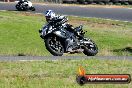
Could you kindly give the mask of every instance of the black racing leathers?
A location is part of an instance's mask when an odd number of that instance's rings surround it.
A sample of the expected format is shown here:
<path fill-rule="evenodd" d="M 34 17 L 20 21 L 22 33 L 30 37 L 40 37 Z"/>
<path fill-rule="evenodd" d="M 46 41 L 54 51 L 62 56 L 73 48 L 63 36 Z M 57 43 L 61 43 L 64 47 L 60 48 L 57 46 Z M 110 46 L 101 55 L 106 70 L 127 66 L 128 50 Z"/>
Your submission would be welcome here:
<path fill-rule="evenodd" d="M 50 23 L 50 25 L 56 27 L 60 26 L 64 23 L 68 21 L 68 18 L 65 16 L 57 16 L 51 19 L 52 20 L 47 20 L 48 23 Z"/>

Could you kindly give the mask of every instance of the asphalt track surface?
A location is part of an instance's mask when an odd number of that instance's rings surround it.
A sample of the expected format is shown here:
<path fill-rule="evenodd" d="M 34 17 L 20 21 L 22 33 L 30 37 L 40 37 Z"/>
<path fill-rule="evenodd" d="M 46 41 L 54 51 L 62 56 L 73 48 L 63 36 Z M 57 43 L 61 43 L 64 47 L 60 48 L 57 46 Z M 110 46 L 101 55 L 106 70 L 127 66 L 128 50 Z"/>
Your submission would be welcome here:
<path fill-rule="evenodd" d="M 132 22 L 132 9 L 128 8 L 110 8 L 94 7 L 88 7 L 72 6 L 66 6 L 59 4 L 33 4 L 36 9 L 35 13 L 42 13 L 49 9 L 51 9 L 55 11 L 56 13 L 66 15 L 80 16 L 87 17 L 92 17 L 101 18 L 110 19 L 117 20 L 128 21 Z M 7 10 L 12 11 L 16 10 L 15 5 L 17 3 L 0 3 L 0 10 Z"/>
<path fill-rule="evenodd" d="M 109 8 L 93 7 L 86 7 L 70 6 L 64 6 L 57 4 L 59 5 L 53 4 L 55 5 L 47 4 L 42 5 L 38 4 L 34 4 L 34 5 L 36 9 L 35 13 L 42 13 L 49 9 L 51 9 L 58 13 L 59 14 L 70 15 L 86 17 L 94 17 L 101 18 L 112 19 L 117 20 L 128 21 L 132 22 L 132 9 L 124 8 Z M 19 61 L 36 60 L 49 60 L 66 59 L 73 59 L 77 60 L 84 59 L 91 59 L 95 58 L 100 59 L 109 59 L 114 60 L 116 59 L 123 60 L 127 59 L 132 60 L 132 57 L 130 56 L 96 56 L 92 57 L 84 56 L 64 56 L 60 57 L 50 56 L 0 56 L 0 61 Z M 0 10 L 16 11 L 14 10 L 16 10 L 15 5 L 15 3 L 0 3 Z"/>

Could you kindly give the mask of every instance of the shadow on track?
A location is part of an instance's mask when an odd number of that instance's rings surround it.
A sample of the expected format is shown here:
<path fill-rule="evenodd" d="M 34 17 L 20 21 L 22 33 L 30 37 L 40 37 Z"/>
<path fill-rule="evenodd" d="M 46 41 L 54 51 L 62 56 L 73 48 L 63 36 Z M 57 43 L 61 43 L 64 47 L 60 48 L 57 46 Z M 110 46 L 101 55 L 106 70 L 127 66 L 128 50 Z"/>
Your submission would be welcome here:
<path fill-rule="evenodd" d="M 132 53 L 132 47 L 128 47 L 121 49 L 116 49 L 112 51 L 114 52 L 127 52 Z"/>

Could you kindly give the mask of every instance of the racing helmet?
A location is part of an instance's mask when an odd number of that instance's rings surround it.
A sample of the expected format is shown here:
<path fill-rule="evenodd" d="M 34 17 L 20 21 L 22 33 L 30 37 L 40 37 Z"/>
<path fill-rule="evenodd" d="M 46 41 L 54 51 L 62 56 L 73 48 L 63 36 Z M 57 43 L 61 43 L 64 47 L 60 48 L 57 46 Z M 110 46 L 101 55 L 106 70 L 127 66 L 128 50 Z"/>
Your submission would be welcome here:
<path fill-rule="evenodd" d="M 48 21 L 53 20 L 51 19 L 55 17 L 55 12 L 54 14 L 53 10 L 47 10 L 45 13 L 46 20 Z"/>

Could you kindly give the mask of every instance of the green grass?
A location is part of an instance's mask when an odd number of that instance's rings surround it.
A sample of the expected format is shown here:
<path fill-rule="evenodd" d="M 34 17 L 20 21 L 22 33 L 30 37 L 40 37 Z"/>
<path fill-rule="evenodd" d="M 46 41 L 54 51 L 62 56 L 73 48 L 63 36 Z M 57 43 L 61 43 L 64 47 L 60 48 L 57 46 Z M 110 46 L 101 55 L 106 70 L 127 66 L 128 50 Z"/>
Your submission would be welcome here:
<path fill-rule="evenodd" d="M 94 59 L 70 60 L 66 60 L 62 59 L 64 60 L 57 60 L 53 61 L 49 60 L 41 61 L 36 61 L 16 62 L 0 62 L 0 88 L 114 88 L 130 88 L 132 87 L 132 83 L 128 84 L 87 84 L 83 86 L 80 86 L 80 85 L 76 83 L 76 76 L 78 73 L 78 69 L 81 64 L 85 70 L 87 74 L 128 74 L 132 75 L 132 61 L 126 60 L 104 60 Z"/>
<path fill-rule="evenodd" d="M 43 15 L 36 14 L 23 12 L 18 12 L 4 11 L 0 11 L 0 55 L 26 55 L 43 56 L 47 56 L 51 55 L 45 48 L 43 40 L 39 37 L 39 35 L 38 30 L 43 26 L 41 25 L 45 24 L 45 19 Z M 128 22 L 124 22 L 118 21 L 109 20 L 93 18 L 87 18 L 75 17 L 69 16 L 69 22 L 74 25 L 77 26 L 81 25 L 79 24 L 84 24 L 84 30 L 87 30 L 86 36 L 91 38 L 95 41 L 98 46 L 99 50 L 98 56 L 106 56 L 110 55 L 115 56 L 122 55 L 131 56 L 132 54 L 132 36 L 131 38 L 132 32 L 132 23 Z M 73 54 L 76 55 L 78 54 Z"/>
<path fill-rule="evenodd" d="M 24 13 L 22 14 L 18 12 L 5 12 L 1 11 L 0 14 L 0 36 L 1 34 L 0 41 L 0 55 L 15 55 L 19 54 L 30 55 L 47 55 L 48 53 L 44 47 L 43 41 L 40 39 L 38 31 L 44 23 L 45 22 L 44 17 L 30 14 L 26 13 L 28 14 Z"/>

